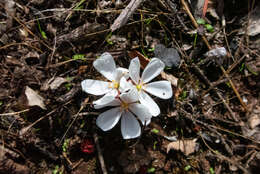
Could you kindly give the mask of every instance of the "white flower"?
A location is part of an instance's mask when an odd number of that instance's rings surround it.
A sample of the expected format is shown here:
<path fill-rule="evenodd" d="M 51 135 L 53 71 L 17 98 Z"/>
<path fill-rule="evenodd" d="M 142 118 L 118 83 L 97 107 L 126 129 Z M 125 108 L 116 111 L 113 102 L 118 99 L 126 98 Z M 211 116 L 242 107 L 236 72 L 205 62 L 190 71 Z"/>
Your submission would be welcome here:
<path fill-rule="evenodd" d="M 138 137 L 141 133 L 141 128 L 137 119 L 138 118 L 142 123 L 144 125 L 148 125 L 150 122 L 152 116 L 146 107 L 138 102 L 138 95 L 137 90 L 133 89 L 128 92 L 120 94 L 119 98 L 116 98 L 109 103 L 105 102 L 104 104 L 100 103 L 99 105 L 95 105 L 96 110 L 97 109 L 102 108 L 108 106 L 118 106 L 100 114 L 97 119 L 96 122 L 97 126 L 101 128 L 103 131 L 107 131 L 111 129 L 117 124 L 121 117 L 121 132 L 124 139 L 129 139 Z M 136 118 L 134 115 L 138 116 Z"/>
<path fill-rule="evenodd" d="M 129 75 L 133 82 L 136 88 L 139 92 L 139 99 L 141 103 L 147 107 L 153 116 L 156 116 L 160 114 L 160 109 L 158 106 L 154 101 L 146 92 L 163 99 L 168 99 L 172 97 L 172 90 L 171 85 L 169 81 L 160 81 L 148 83 L 149 82 L 161 73 L 165 66 L 163 62 L 157 58 L 152 58 L 149 63 L 145 68 L 142 74 L 141 79 L 140 77 L 140 63 L 138 58 L 137 57 L 133 59 L 132 58 L 129 68 Z"/>
<path fill-rule="evenodd" d="M 107 94 L 100 99 L 105 98 L 109 97 L 108 98 L 108 99 L 112 96 L 114 97 L 118 95 L 118 90 L 123 92 L 123 88 L 120 88 L 120 80 L 123 76 L 127 76 L 128 72 L 128 70 L 124 68 L 116 68 L 116 65 L 113 58 L 109 53 L 105 52 L 98 59 L 94 61 L 93 65 L 98 72 L 99 72 L 110 81 L 111 82 L 109 82 L 98 80 L 87 79 L 81 82 L 82 89 L 86 92 L 95 95 L 102 95 Z"/>

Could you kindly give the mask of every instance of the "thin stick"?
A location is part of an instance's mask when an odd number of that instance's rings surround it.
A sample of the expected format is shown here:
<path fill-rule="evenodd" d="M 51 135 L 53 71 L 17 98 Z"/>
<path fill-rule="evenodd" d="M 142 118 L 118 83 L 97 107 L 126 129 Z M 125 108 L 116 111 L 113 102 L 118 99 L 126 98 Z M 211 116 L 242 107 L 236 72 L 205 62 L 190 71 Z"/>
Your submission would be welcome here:
<path fill-rule="evenodd" d="M 120 14 L 114 22 L 110 28 L 112 31 L 112 32 L 118 29 L 124 25 L 125 25 L 129 18 L 136 10 L 143 1 L 146 1 L 144 0 L 131 0 L 130 2 Z"/>
<path fill-rule="evenodd" d="M 0 114 L 0 116 L 10 116 L 19 114 L 24 113 L 29 111 L 31 109 L 27 109 L 20 111 L 16 112 L 6 113 Z"/>
<path fill-rule="evenodd" d="M 105 164 L 104 160 L 100 146 L 98 136 L 96 132 L 96 130 L 93 135 L 94 141 L 96 145 L 98 156 L 100 163 L 103 174 L 108 174 Z"/>

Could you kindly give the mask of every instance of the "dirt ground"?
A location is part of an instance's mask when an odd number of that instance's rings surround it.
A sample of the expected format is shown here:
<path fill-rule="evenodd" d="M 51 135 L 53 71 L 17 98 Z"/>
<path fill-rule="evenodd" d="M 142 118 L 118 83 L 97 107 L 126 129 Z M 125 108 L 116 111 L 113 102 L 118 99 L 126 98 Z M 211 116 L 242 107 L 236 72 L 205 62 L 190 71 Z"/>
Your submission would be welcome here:
<path fill-rule="evenodd" d="M 151 173 L 159 174 L 168 173 L 206 174 L 257 173 L 260 169 L 260 3 L 255 0 L 231 0 L 227 1 L 205 0 L 191 1 L 183 0 L 17 0 L 0 0 L 0 154 L 0 173 L 28 174 L 33 173 L 64 174 L 68 173 L 79 174 L 109 173 L 113 174 L 132 173 L 142 174 Z M 80 84 L 83 79 L 105 79 L 93 66 L 93 61 L 105 52 L 110 52 L 118 66 L 128 68 L 131 59 L 138 56 L 142 63 L 147 63 L 149 59 L 156 56 L 166 63 L 164 71 L 157 79 L 170 80 L 173 90 L 173 97 L 168 100 L 155 99 L 161 110 L 161 114 L 153 118 L 150 124 L 142 129 L 141 137 L 124 141 L 120 131 L 120 123 L 111 130 L 104 132 L 96 126 L 96 117 L 107 109 L 94 109 L 92 102 L 99 97 L 82 92 Z"/>

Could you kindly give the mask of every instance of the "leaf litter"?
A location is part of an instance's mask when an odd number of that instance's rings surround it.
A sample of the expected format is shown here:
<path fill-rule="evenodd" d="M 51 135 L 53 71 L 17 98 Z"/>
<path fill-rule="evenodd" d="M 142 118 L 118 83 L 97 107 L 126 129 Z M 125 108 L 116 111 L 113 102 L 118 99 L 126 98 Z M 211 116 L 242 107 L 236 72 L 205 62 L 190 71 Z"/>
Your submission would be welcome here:
<path fill-rule="evenodd" d="M 256 173 L 259 169 L 259 107 L 259 46 L 258 13 L 259 3 L 249 1 L 198 1 L 197 7 L 185 0 L 179 1 L 106 1 L 49 1 L 45 0 L 28 2 L 13 0 L 0 2 L 1 19 L 0 32 L 0 110 L 1 114 L 0 129 L 1 135 L 0 144 L 4 157 L 0 159 L 0 172 L 27 173 L 52 173 L 56 172 L 71 173 L 125 173 L 129 172 L 136 173 L 151 171 L 155 173 L 242 173 Z M 143 127 L 141 139 L 126 141 L 121 139 L 120 129 L 116 128 L 105 134 L 95 127 L 95 118 L 101 113 L 93 108 L 92 103 L 97 97 L 83 93 L 79 83 L 84 79 L 95 79 L 104 80 L 104 78 L 93 69 L 93 61 L 104 52 L 110 52 L 120 67 L 128 67 L 131 59 L 138 56 L 143 67 L 155 56 L 157 43 L 163 45 L 166 57 L 176 57 L 175 52 L 179 54 L 176 66 L 166 69 L 156 80 L 169 79 L 173 88 L 174 97 L 168 101 L 156 99 L 162 113 L 157 117 L 152 118 L 152 122 L 158 125 L 156 133 L 152 133 L 153 126 Z M 81 153 L 81 140 L 95 138 L 93 154 Z M 234 85 L 247 107 L 246 112 L 236 97 L 228 79 L 232 80 Z M 195 22 L 200 18 L 206 22 L 197 30 L 192 24 L 191 16 L 195 16 Z M 219 66 L 211 63 L 218 59 L 229 76 L 224 76 Z M 69 139 L 75 143 L 67 148 L 65 153 L 62 149 L 63 144 Z M 205 53 L 213 53 L 215 58 L 205 55 Z M 73 55 L 84 55 L 82 59 Z M 67 81 L 68 77 L 73 78 L 73 81 Z M 211 27 L 212 33 L 205 27 Z M 124 172 L 124 167 L 130 170 Z"/>

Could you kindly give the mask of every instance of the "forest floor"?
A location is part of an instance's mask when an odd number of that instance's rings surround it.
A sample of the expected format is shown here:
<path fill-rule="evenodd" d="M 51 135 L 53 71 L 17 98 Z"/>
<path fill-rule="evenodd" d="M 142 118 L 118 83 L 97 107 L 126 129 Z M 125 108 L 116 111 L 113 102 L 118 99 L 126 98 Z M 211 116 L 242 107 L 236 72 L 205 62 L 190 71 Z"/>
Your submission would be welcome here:
<path fill-rule="evenodd" d="M 18 174 L 41 173 L 56 174 L 80 174 L 109 173 L 113 174 L 132 173 L 144 174 L 149 173 L 161 174 L 166 173 L 198 173 L 212 174 L 229 173 L 257 173 L 260 168 L 260 15 L 260 3 L 256 1 L 237 0 L 229 1 L 199 0 L 191 4 L 186 0 L 145 0 L 137 6 L 140 0 L 20 0 L 1 0 L 0 5 L 0 169 L 0 174 L 13 173 Z M 138 56 L 142 63 L 147 63 L 152 57 L 158 57 L 167 64 L 164 72 L 156 78 L 170 80 L 173 90 L 173 98 L 166 100 L 154 98 L 161 110 L 161 114 L 153 118 L 148 126 L 142 128 L 141 138 L 124 140 L 121 134 L 119 123 L 112 130 L 104 132 L 96 126 L 96 117 L 106 109 L 94 109 L 92 102 L 99 97 L 82 92 L 80 83 L 85 79 L 105 79 L 93 66 L 93 61 L 105 52 L 110 53 L 118 66 L 128 68 L 132 58 Z"/>

